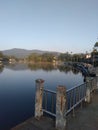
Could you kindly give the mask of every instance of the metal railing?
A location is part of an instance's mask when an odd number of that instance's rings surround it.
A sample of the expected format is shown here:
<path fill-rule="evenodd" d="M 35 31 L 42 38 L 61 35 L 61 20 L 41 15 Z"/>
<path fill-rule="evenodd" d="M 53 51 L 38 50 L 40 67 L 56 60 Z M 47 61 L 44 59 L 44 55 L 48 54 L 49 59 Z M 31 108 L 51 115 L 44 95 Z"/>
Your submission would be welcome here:
<path fill-rule="evenodd" d="M 67 97 L 67 106 L 66 104 L 67 108 L 65 108 L 66 110 L 65 115 L 66 115 L 70 112 L 79 104 L 85 99 L 86 93 L 86 83 L 83 84 L 78 86 L 70 89 L 68 91 L 67 89 L 66 95 L 67 93 L 66 97 L 67 95 L 66 99 Z"/>
<path fill-rule="evenodd" d="M 95 78 L 91 78 L 88 82 L 85 83 L 70 89 L 66 91 L 67 95 L 66 99 L 67 97 L 67 108 L 64 109 L 66 110 L 64 114 L 65 115 L 66 115 L 72 111 L 73 109 L 74 111 L 74 108 L 78 106 L 84 99 L 85 101 L 86 95 L 86 91 L 88 86 L 90 90 L 90 92 L 91 92 L 95 90 L 97 83 L 97 77 L 93 77 Z"/>
<path fill-rule="evenodd" d="M 90 88 L 90 92 L 93 92 L 91 91 L 95 90 L 96 84 L 97 86 L 97 81 L 98 77 L 93 77 L 95 78 L 92 78 L 88 81 L 90 82 L 86 82 L 78 86 L 76 86 L 72 88 L 67 90 L 66 93 L 66 99 L 67 103 L 65 107 L 65 111 L 64 114 L 65 116 L 69 114 L 71 111 L 75 109 L 75 107 L 77 107 L 81 102 L 82 104 L 83 99 L 84 101 L 86 97 L 86 90 L 88 86 Z M 43 92 L 43 100 L 42 111 L 52 116 L 56 117 L 56 93 L 57 92 L 46 89 L 44 89 Z"/>
<path fill-rule="evenodd" d="M 44 112 L 52 116 L 56 117 L 56 93 L 57 92 L 46 89 L 44 89 L 43 94 L 43 110 L 42 108 L 43 112 Z"/>

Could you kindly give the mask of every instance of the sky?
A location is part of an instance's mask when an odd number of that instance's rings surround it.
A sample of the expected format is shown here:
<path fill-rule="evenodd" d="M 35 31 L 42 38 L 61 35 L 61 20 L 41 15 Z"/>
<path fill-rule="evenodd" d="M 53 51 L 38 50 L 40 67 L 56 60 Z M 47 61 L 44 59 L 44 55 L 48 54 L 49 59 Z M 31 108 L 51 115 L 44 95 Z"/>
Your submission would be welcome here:
<path fill-rule="evenodd" d="M 66 52 L 73 53 L 80 53 L 91 52 L 94 46 L 95 42 L 97 42 L 98 40 L 98 0 L 0 0 L 0 50 L 5 50 L 15 48 L 29 49 L 30 50 L 34 49 L 52 51 L 56 51 L 64 53 Z"/>

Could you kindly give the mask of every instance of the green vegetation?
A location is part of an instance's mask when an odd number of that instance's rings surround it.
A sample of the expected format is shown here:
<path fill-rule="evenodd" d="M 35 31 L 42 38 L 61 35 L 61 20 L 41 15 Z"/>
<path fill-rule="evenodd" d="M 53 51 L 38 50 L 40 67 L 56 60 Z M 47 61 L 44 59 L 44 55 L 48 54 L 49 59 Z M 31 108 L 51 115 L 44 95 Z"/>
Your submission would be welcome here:
<path fill-rule="evenodd" d="M 53 55 L 55 54 L 49 53 L 40 54 L 32 53 L 29 57 L 28 55 L 27 61 L 30 62 L 49 62 L 50 63 L 58 61 L 62 62 L 66 62 L 70 61 L 75 62 L 79 62 L 84 61 L 85 57 L 85 54 L 72 54 L 71 52 L 71 54 L 67 52 L 68 53 L 62 53 L 58 55 Z"/>
<path fill-rule="evenodd" d="M 98 42 L 96 42 L 94 46 L 94 47 L 98 47 Z"/>
<path fill-rule="evenodd" d="M 59 55 L 58 60 L 68 62 L 66 61 L 79 62 L 84 61 L 85 57 L 85 54 L 72 54 L 74 55 L 67 53 L 63 53 Z"/>
<path fill-rule="evenodd" d="M 1 51 L 0 54 L 0 58 L 3 58 L 3 55 Z"/>
<path fill-rule="evenodd" d="M 54 58 L 54 55 L 49 53 L 45 53 L 41 55 L 34 53 L 33 53 L 29 56 L 28 56 L 27 60 L 30 62 L 53 62 Z"/>

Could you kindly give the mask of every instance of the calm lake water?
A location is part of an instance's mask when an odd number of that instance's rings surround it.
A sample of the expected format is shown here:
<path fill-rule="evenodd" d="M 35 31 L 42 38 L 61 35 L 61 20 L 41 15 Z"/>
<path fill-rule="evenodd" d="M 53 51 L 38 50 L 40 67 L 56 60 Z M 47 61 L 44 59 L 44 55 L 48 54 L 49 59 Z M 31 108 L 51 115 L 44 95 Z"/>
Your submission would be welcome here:
<path fill-rule="evenodd" d="M 39 78 L 43 79 L 45 80 L 44 87 L 48 89 L 56 91 L 56 87 L 59 85 L 64 85 L 68 89 L 75 86 L 80 84 L 83 83 L 83 78 L 82 74 L 74 70 L 69 67 L 63 67 L 65 66 L 59 67 L 51 65 L 44 65 L 36 64 L 38 65 L 32 64 L 34 65 L 21 64 L 17 64 L 15 65 L 6 65 L 2 67 L 0 67 L 0 130 L 8 130 L 12 127 L 20 123 L 34 115 L 34 111 L 35 93 L 35 80 Z"/>

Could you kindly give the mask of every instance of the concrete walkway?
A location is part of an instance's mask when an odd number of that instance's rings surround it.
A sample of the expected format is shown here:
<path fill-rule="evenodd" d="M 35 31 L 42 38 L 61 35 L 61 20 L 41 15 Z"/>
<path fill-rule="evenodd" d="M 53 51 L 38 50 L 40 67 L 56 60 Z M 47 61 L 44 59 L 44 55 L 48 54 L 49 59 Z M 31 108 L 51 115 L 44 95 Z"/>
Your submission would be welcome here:
<path fill-rule="evenodd" d="M 54 126 L 56 126 L 54 124 L 56 123 L 53 121 L 54 120 L 48 117 L 42 117 L 40 118 L 42 119 L 38 120 L 33 117 L 24 122 L 11 129 L 12 130 L 56 130 Z"/>
<path fill-rule="evenodd" d="M 98 130 L 98 89 L 96 92 L 92 94 L 92 100 L 90 104 L 84 104 L 82 108 L 77 109 L 75 112 L 75 117 L 72 117 L 71 114 L 67 117 L 67 125 L 66 130 Z M 37 119 L 32 118 L 23 123 L 19 125 L 14 128 L 10 129 L 13 130 L 57 130 L 53 127 L 55 126 L 55 122 L 50 118 L 46 117 L 43 117 L 39 120 L 35 120 Z"/>
<path fill-rule="evenodd" d="M 67 117 L 67 130 L 98 130 L 98 89 L 96 92 L 92 94 L 92 100 L 90 104 L 85 104 L 81 110 L 81 108 L 76 111 L 75 113 L 75 117 L 71 117 L 71 115 Z"/>

